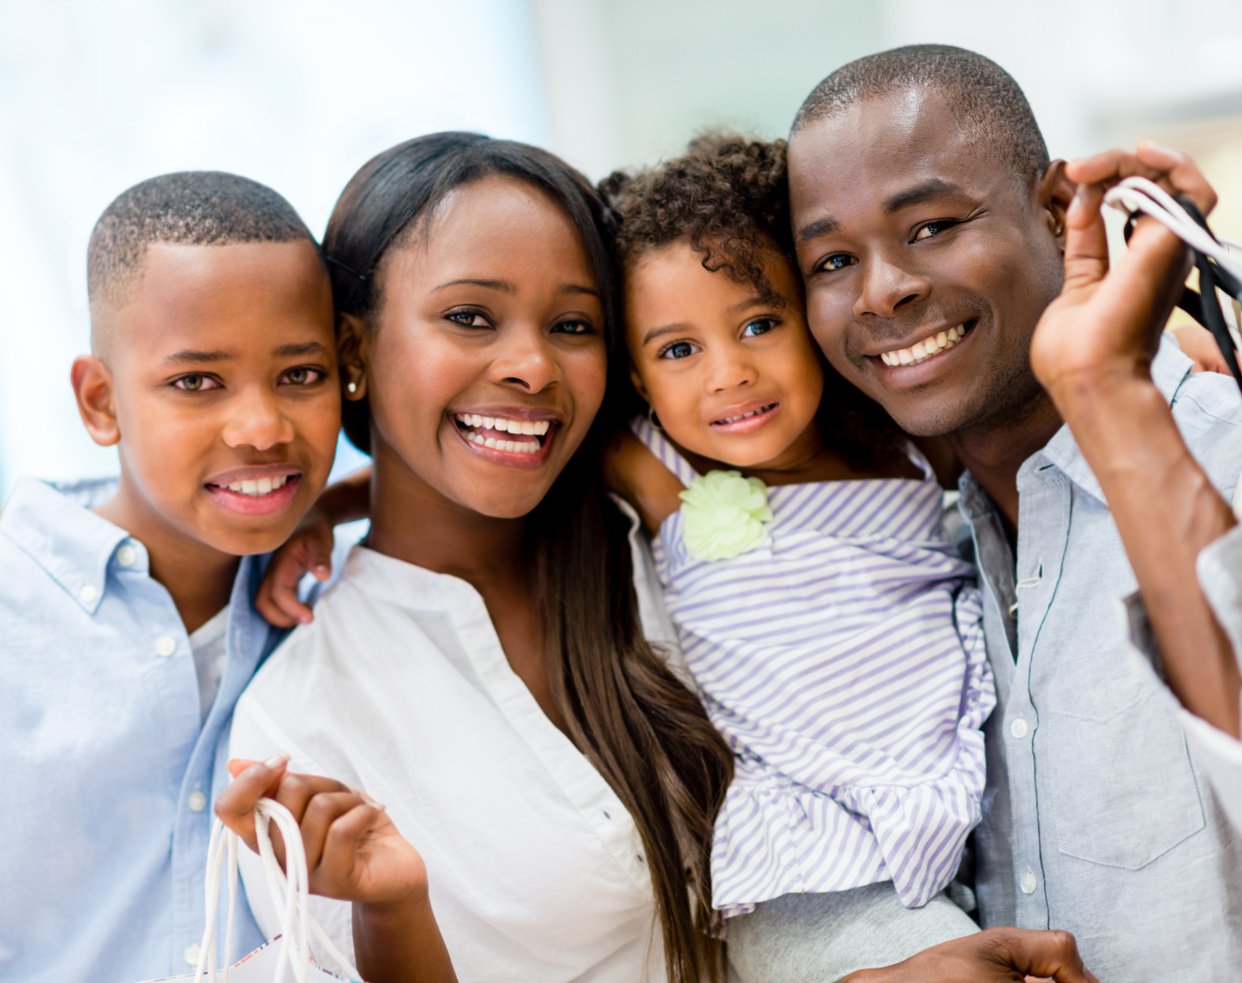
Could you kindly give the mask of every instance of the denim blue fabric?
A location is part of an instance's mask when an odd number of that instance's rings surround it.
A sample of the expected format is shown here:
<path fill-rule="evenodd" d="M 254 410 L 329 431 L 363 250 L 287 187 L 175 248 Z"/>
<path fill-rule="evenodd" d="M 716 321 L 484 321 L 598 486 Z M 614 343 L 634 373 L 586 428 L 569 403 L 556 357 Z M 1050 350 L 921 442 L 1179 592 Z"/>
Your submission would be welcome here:
<path fill-rule="evenodd" d="M 197 679 L 187 634 L 168 592 L 149 575 L 148 554 L 141 543 L 78 503 L 98 496 L 98 485 L 61 490 L 27 478 L 21 481 L 0 518 L 0 787 L 4 794 L 0 824 L 0 979 L 39 983 L 96 980 L 124 983 L 187 972 L 205 921 L 204 870 L 215 793 L 226 781 L 227 732 L 237 697 L 281 634 L 259 619 L 251 604 L 262 561 L 243 559 L 233 588 L 227 632 L 227 662 L 219 692 L 206 721 L 202 721 Z M 239 907 L 239 952 L 259 944 L 259 933 L 243 900 Z"/>

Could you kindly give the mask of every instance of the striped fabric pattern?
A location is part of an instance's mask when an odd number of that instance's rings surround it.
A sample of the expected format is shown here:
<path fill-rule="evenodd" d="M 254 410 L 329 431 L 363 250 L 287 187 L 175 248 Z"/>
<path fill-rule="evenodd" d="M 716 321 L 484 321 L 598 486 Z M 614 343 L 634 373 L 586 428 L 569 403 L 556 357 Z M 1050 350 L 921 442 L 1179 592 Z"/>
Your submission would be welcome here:
<path fill-rule="evenodd" d="M 978 821 L 985 774 L 982 724 L 996 702 L 982 638 L 982 610 L 971 567 L 957 556 L 943 529 L 941 489 L 930 477 L 920 480 L 868 480 L 774 486 L 767 490 L 774 515 L 767 544 L 735 558 L 713 562 L 696 560 L 683 546 L 681 513 L 669 516 L 652 545 L 669 612 L 710 717 L 736 753 L 736 774 L 716 823 L 712 861 L 714 904 L 728 916 L 752 910 L 756 903 L 786 894 L 839 891 L 890 879 L 906 906 L 919 906 L 944 889 L 956 871 L 966 836 Z M 644 418 L 633 422 L 634 433 L 686 484 L 697 474 L 660 432 Z"/>

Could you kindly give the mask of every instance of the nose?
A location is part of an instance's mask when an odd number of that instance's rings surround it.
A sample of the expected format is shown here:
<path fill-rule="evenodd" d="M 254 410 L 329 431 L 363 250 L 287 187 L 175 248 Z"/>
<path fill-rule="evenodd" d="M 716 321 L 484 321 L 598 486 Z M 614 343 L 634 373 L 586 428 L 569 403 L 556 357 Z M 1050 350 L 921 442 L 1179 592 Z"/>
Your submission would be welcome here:
<path fill-rule="evenodd" d="M 254 387 L 241 398 L 231 401 L 228 411 L 230 415 L 223 432 L 224 442 L 231 447 L 250 447 L 262 451 L 292 441 L 294 436 L 292 421 L 285 412 L 278 394 L 267 388 Z"/>
<path fill-rule="evenodd" d="M 862 288 L 854 304 L 854 315 L 871 314 L 882 317 L 892 317 L 904 306 L 921 299 L 927 295 L 930 284 L 925 276 L 907 268 L 905 264 L 895 261 L 890 257 L 879 256 L 867 259 L 862 282 Z"/>
<path fill-rule="evenodd" d="M 721 392 L 750 385 L 756 381 L 757 371 L 748 351 L 744 345 L 738 344 L 720 348 L 709 354 L 707 374 L 705 378 L 707 390 L 712 393 Z"/>
<path fill-rule="evenodd" d="M 500 347 L 492 364 L 492 377 L 500 383 L 517 387 L 528 393 L 539 393 L 558 380 L 560 374 L 560 365 L 551 341 L 540 326 L 516 326 L 505 332 L 499 340 Z"/>

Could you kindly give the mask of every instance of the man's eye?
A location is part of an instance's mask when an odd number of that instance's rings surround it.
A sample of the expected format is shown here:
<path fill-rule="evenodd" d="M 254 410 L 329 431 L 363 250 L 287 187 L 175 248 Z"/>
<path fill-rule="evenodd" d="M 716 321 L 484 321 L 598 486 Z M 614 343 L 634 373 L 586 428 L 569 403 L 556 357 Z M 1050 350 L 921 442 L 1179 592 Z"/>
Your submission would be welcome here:
<path fill-rule="evenodd" d="M 283 381 L 289 385 L 298 386 L 310 386 L 322 381 L 326 378 L 326 373 L 319 369 L 311 367 L 296 367 L 288 370 L 283 374 Z"/>
<path fill-rule="evenodd" d="M 659 353 L 659 358 L 674 359 L 682 359 L 688 357 L 696 352 L 698 348 L 690 342 L 684 341 L 678 341 L 665 346 Z"/>
<path fill-rule="evenodd" d="M 751 337 L 760 336 L 768 333 L 774 329 L 779 323 L 777 318 L 765 317 L 763 318 L 758 318 L 747 323 L 742 332 L 742 337 Z"/>
<path fill-rule="evenodd" d="M 172 387 L 188 392 L 202 392 L 222 387 L 219 381 L 210 376 L 202 374 L 187 374 L 172 381 Z"/>
<path fill-rule="evenodd" d="M 913 237 L 913 241 L 921 241 L 934 237 L 951 228 L 958 223 L 951 220 L 938 220 L 936 221 L 928 222 L 921 225 L 917 228 Z"/>
<path fill-rule="evenodd" d="M 482 312 L 474 309 L 462 309 L 445 314 L 445 318 L 461 326 L 475 328 L 484 328 L 491 327 L 490 323 Z"/>
<path fill-rule="evenodd" d="M 833 254 L 824 259 L 816 268 L 816 272 L 829 272 L 838 271 L 854 264 L 855 259 L 847 254 Z"/>

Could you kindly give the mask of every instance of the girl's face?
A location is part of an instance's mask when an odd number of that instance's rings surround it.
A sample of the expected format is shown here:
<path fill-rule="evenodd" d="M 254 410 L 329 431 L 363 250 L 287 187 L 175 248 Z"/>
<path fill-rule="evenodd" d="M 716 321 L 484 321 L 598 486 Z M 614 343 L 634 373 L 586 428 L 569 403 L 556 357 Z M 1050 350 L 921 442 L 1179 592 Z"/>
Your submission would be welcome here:
<path fill-rule="evenodd" d="M 810 447 L 818 442 L 814 422 L 824 385 L 821 365 L 805 322 L 795 272 L 774 248 L 763 250 L 763 271 L 783 303 L 764 301 L 753 286 L 702 268 L 702 254 L 681 240 L 640 255 L 625 276 L 626 334 L 634 384 L 643 398 L 650 402 L 669 437 L 687 451 L 734 467 L 780 469 L 804 463 Z"/>
<path fill-rule="evenodd" d="M 372 416 L 372 450 L 378 474 L 407 473 L 417 488 L 469 511 L 501 519 L 527 515 L 543 498 L 585 436 L 602 401 L 606 373 L 603 310 L 590 263 L 573 222 L 547 194 L 518 178 L 492 175 L 451 191 L 404 244 L 391 249 L 380 266 L 382 302 L 370 330 L 351 326 L 359 340 Z"/>

